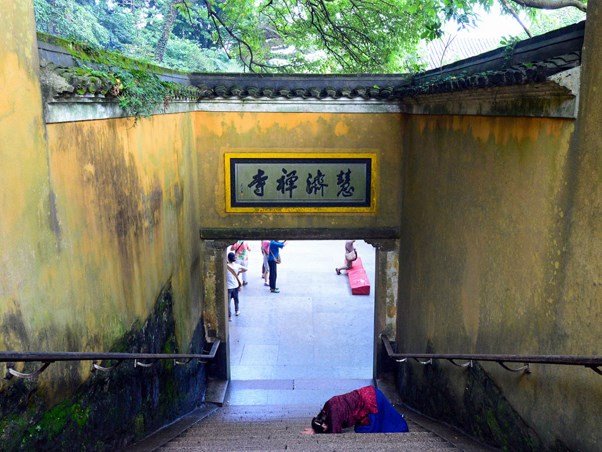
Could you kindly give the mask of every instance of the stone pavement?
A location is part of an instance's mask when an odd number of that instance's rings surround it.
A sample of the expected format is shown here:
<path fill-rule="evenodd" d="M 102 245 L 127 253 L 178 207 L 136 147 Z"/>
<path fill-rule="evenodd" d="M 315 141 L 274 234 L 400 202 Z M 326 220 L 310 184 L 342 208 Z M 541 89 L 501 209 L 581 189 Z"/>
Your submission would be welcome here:
<path fill-rule="evenodd" d="M 343 265 L 345 240 L 335 241 L 288 241 L 281 253 L 283 263 L 278 266 L 277 286 L 281 292 L 277 294 L 270 292 L 261 278 L 261 260 L 260 241 L 250 241 L 251 251 L 249 259 L 248 283 L 240 292 L 240 316 L 234 316 L 229 324 L 231 375 L 230 389 L 226 403 L 232 405 L 267 404 L 322 403 L 333 395 L 372 383 L 373 367 L 374 293 L 373 286 L 370 295 L 352 295 L 345 273 L 339 276 L 335 273 L 335 267 Z M 374 281 L 374 247 L 358 239 L 356 246 L 372 285 Z"/>

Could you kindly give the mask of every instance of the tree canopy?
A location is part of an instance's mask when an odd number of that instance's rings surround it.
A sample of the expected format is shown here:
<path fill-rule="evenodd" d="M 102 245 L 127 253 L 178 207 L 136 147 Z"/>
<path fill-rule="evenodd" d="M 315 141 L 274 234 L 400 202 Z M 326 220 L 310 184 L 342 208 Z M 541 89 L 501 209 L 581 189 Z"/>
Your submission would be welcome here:
<path fill-rule="evenodd" d="M 586 5 L 577 0 L 34 0 L 38 30 L 91 44 L 186 71 L 224 72 L 242 70 L 263 72 L 376 73 L 404 72 L 419 69 L 421 64 L 417 49 L 421 40 L 431 40 L 441 36 L 443 24 L 450 20 L 462 27 L 468 27 L 475 23 L 477 6 L 488 11 L 496 1 L 500 3 L 504 12 L 518 16 L 521 11 L 531 11 L 535 8 L 563 8 L 569 6 L 584 10 Z"/>

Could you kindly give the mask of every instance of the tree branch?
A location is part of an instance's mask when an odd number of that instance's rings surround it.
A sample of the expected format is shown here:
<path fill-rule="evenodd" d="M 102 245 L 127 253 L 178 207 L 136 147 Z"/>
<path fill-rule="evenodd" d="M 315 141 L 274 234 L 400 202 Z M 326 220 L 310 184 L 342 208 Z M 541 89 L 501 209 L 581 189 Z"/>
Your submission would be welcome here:
<path fill-rule="evenodd" d="M 162 34 L 156 46 L 155 51 L 155 60 L 160 63 L 162 62 L 166 49 L 168 41 L 176 19 L 177 13 L 176 6 L 182 2 L 182 0 L 172 0 L 169 6 L 169 10 L 167 15 L 165 18 L 163 26 Z"/>
<path fill-rule="evenodd" d="M 587 10 L 587 5 L 578 0 L 511 0 L 522 6 L 540 9 L 560 9 L 566 7 L 574 7 L 584 12 L 588 11 Z"/>
<path fill-rule="evenodd" d="M 208 16 L 218 31 L 219 40 L 223 49 L 229 54 L 223 40 L 222 41 L 220 30 L 222 30 L 234 40 L 238 48 L 238 54 L 241 61 L 248 67 L 251 72 L 253 72 L 253 66 L 258 66 L 263 67 L 263 65 L 257 64 L 255 61 L 252 47 L 242 38 L 237 35 L 232 28 L 227 25 L 216 11 L 212 9 L 209 3 L 205 0 L 204 2 L 207 8 Z M 249 59 L 248 64 L 245 60 L 243 53 L 243 48 L 246 49 L 249 55 Z"/>
<path fill-rule="evenodd" d="M 519 17 L 515 10 L 508 4 L 507 0 L 500 0 L 503 6 L 514 18 L 521 26 L 528 36 L 531 39 L 532 35 L 529 30 L 524 24 Z"/>

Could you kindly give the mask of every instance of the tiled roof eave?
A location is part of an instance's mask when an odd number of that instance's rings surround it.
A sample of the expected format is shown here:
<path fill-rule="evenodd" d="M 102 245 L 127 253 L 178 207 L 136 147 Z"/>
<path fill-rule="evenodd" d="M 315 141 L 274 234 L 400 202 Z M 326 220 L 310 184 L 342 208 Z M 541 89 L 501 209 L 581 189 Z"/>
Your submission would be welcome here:
<path fill-rule="evenodd" d="M 372 101 L 393 102 L 410 97 L 459 92 L 474 90 L 544 83 L 549 77 L 580 65 L 580 57 L 585 24 L 581 23 L 517 43 L 512 49 L 499 49 L 437 69 L 417 74 L 354 74 L 332 75 L 308 74 L 252 74 L 210 73 L 172 74 L 156 73 L 161 79 L 171 82 L 170 100 L 199 102 L 209 99 L 213 100 L 226 99 L 251 100 L 255 99 L 327 101 Z M 60 47 L 39 46 L 42 64 L 41 69 L 43 90 L 47 100 L 61 98 L 66 99 L 81 96 L 109 99 L 116 98 L 111 83 L 97 76 L 83 76 L 71 66 L 65 66 L 64 58 L 60 59 Z"/>
<path fill-rule="evenodd" d="M 421 80 L 419 76 L 412 79 L 400 76 L 396 83 L 385 86 L 373 85 L 354 86 L 347 84 L 341 87 L 329 86 L 323 87 L 311 86 L 299 78 L 295 80 L 295 87 L 267 86 L 260 87 L 246 84 L 244 78 L 237 79 L 229 86 L 224 84 L 214 85 L 206 83 L 195 86 L 183 86 L 173 92 L 172 100 L 201 101 L 207 99 L 272 99 L 276 102 L 280 99 L 321 100 L 364 100 L 397 101 L 403 98 L 436 94 L 460 92 L 477 89 L 526 85 L 543 83 L 552 75 L 580 65 L 580 51 L 541 62 L 522 64 L 496 71 L 487 71 L 482 73 L 446 75 L 438 79 L 432 77 L 427 80 Z M 61 89 L 55 92 L 54 97 L 95 96 L 109 99 L 115 97 L 108 82 L 97 77 L 85 77 L 74 75 L 68 67 L 46 66 L 55 78 L 61 78 Z"/>
<path fill-rule="evenodd" d="M 495 71 L 489 71 L 467 75 L 460 74 L 452 75 L 447 75 L 438 79 L 434 78 L 423 82 L 418 81 L 413 85 L 403 90 L 403 97 L 458 92 L 474 89 L 480 89 L 545 83 L 551 75 L 571 69 L 580 65 L 580 52 L 575 51 L 569 54 L 560 56 L 541 62 L 520 64 L 509 68 Z"/>
<path fill-rule="evenodd" d="M 580 52 L 574 52 L 542 62 L 526 63 L 495 71 L 489 71 L 467 75 L 461 74 L 449 75 L 439 78 L 432 77 L 427 80 L 422 80 L 418 77 L 411 79 L 406 76 L 399 76 L 397 83 L 385 86 L 373 85 L 334 87 L 319 87 L 308 85 L 297 79 L 295 87 L 283 87 L 278 84 L 281 80 L 275 79 L 273 85 L 260 87 L 252 85 L 245 86 L 245 78 L 238 79 L 236 84 L 229 86 L 222 84 L 212 86 L 209 79 L 197 86 L 200 99 L 230 99 L 234 98 L 245 99 L 305 99 L 320 100 L 355 99 L 396 101 L 408 97 L 433 94 L 460 92 L 469 90 L 543 83 L 552 75 L 580 65 Z"/>

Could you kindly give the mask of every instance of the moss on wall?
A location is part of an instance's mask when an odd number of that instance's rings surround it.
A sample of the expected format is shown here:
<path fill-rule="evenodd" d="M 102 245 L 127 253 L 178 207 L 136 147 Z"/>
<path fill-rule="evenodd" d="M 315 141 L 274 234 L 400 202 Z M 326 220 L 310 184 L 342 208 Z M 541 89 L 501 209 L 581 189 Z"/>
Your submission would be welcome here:
<path fill-rule="evenodd" d="M 18 380 L 10 383 L 2 393 L 0 400 L 0 439 L 3 445 L 2 450 L 70 450 L 75 443 L 81 450 L 114 450 L 144 436 L 203 403 L 206 387 L 205 366 L 195 361 L 182 366 L 175 366 L 172 361 L 162 361 L 149 368 L 134 368 L 131 361 L 124 361 L 108 373 L 100 372 L 92 375 L 69 397 L 54 405 L 50 403 L 43 389 L 35 382 Z M 176 353 L 181 352 L 202 353 L 204 342 L 202 322 L 198 326 L 188 350 L 178 350 L 175 334 L 174 303 L 171 285 L 167 285 L 156 302 L 152 314 L 143 322 L 137 322 L 110 350 L 117 352 Z M 56 363 L 52 366 L 63 366 L 65 363 Z"/>
<path fill-rule="evenodd" d="M 473 367 L 461 370 L 443 362 L 435 360 L 432 365 L 425 366 L 409 363 L 399 368 L 399 379 L 401 392 L 405 403 L 432 417 L 460 428 L 470 435 L 486 444 L 494 445 L 506 451 L 538 451 L 544 448 L 543 443 L 536 432 L 525 422 L 504 395 L 503 392 L 483 368 L 477 362 Z M 428 353 L 438 353 L 435 349 Z M 461 387 L 460 394 L 457 388 Z"/>

